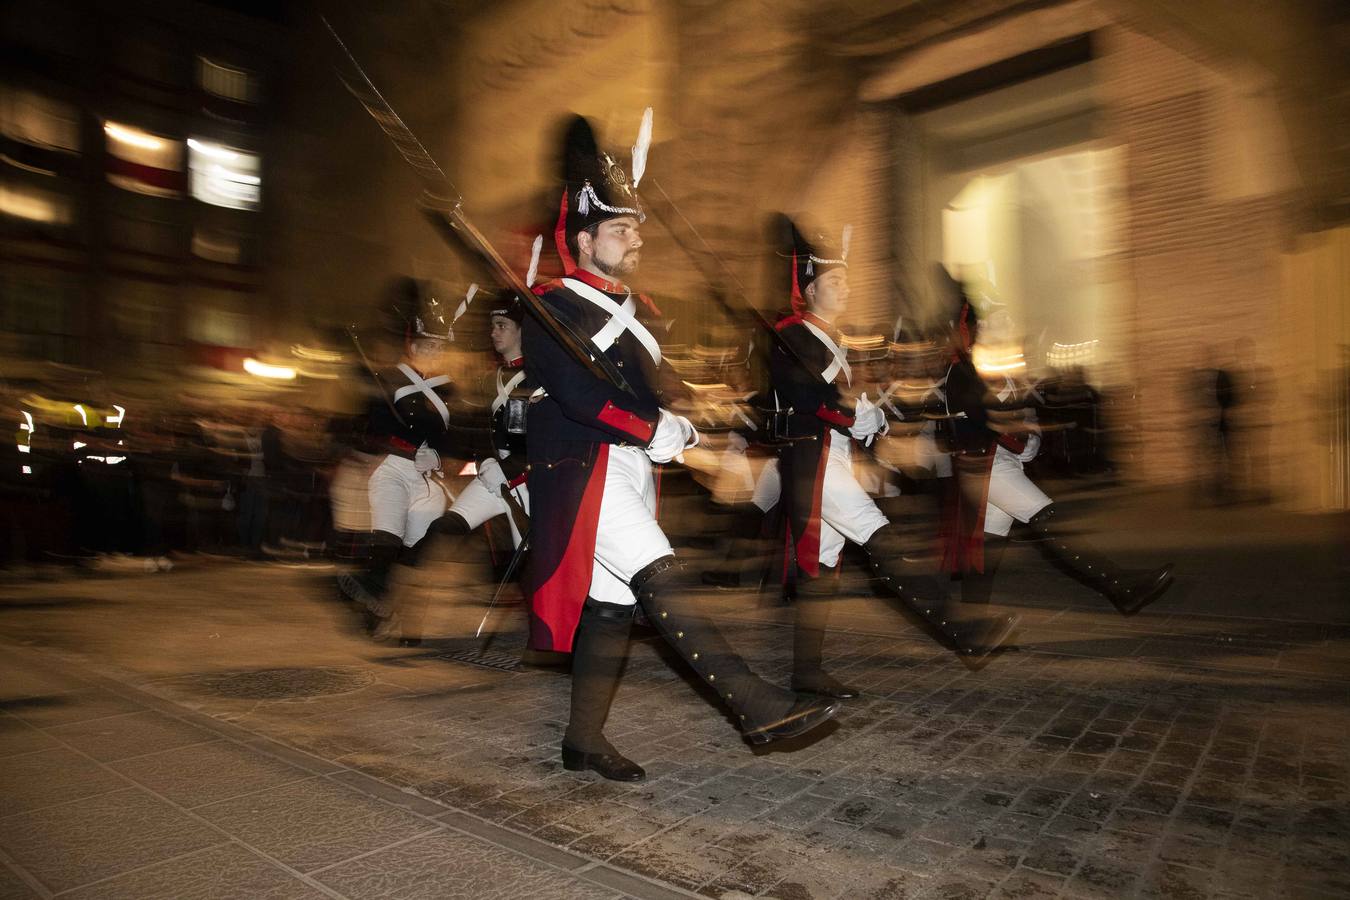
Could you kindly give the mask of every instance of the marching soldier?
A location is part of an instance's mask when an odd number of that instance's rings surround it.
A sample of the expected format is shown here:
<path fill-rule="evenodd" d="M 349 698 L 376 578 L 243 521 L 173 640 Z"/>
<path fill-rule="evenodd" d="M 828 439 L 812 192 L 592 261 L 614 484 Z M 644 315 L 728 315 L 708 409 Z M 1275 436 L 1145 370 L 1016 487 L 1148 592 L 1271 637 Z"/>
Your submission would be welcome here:
<path fill-rule="evenodd" d="M 956 475 L 950 512 L 945 529 L 944 565 L 948 570 L 962 573 L 964 602 L 987 603 L 992 592 L 992 584 L 1014 520 L 1026 524 L 1039 539 L 1036 543 L 1045 555 L 1109 600 L 1122 615 L 1133 615 L 1158 598 L 1174 580 L 1170 563 L 1143 573 L 1126 571 L 1086 542 L 1064 531 L 1052 500 L 1031 481 L 1022 467 L 1037 454 L 1041 439 L 1032 414 L 1028 415 L 1026 398 L 1012 379 L 1001 375 L 991 384 L 974 366 L 972 352 L 979 335 L 979 319 L 961 284 L 939 266 L 936 277 L 954 312 L 954 350 L 945 383 Z"/>
<path fill-rule="evenodd" d="M 400 361 L 389 369 L 371 371 L 374 382 L 367 423 L 367 438 L 372 451 L 384 454 L 367 481 L 373 529 L 368 567 L 361 576 L 340 576 L 338 585 L 373 618 L 373 632 L 379 640 L 391 637 L 400 630 L 395 606 L 389 597 L 394 564 L 416 566 L 430 526 L 444 514 L 448 499 L 438 479 L 442 453 L 450 452 L 450 403 L 454 390 L 448 370 L 451 336 L 449 311 L 425 283 L 403 277 L 390 286 L 386 313 L 402 335 L 403 351 Z"/>
<path fill-rule="evenodd" d="M 780 320 L 769 372 L 776 411 L 783 423 L 776 430 L 789 440 L 779 455 L 789 542 L 794 551 L 798 575 L 793 688 L 829 697 L 850 698 L 858 691 L 832 677 L 822 669 L 822 648 L 830 604 L 837 589 L 837 567 L 846 540 L 861 545 L 877 578 L 963 655 L 982 656 L 1000 646 L 1016 623 L 1011 617 L 988 617 L 962 622 L 953 617 L 949 597 L 937 579 L 904 570 L 904 540 L 856 480 L 851 463 L 854 441 L 868 444 L 887 427 L 884 414 L 863 392 L 853 404 L 846 400 L 842 388 L 853 388 L 853 374 L 834 323 L 849 299 L 846 248 L 834 253 L 823 249 L 823 239 L 810 244 L 793 225 L 785 222 L 794 243 L 791 256 L 794 314 Z"/>
<path fill-rule="evenodd" d="M 690 579 L 656 520 L 654 464 L 667 463 L 699 440 L 690 422 L 664 409 L 655 383 L 662 349 L 645 323 L 660 314 L 653 304 L 624 284 L 639 266 L 643 214 L 635 190 L 645 167 L 649 119 L 634 151 L 632 184 L 618 162 L 598 151 L 590 125 L 578 116 L 566 131 L 565 187 L 555 236 L 567 276 L 535 290 L 552 315 L 586 338 L 621 378 L 603 377 L 580 363 L 532 319 L 524 324 L 526 375 L 546 392 L 528 411 L 533 550 L 526 571 L 534 646 L 574 652 L 570 715 L 562 747 L 563 764 L 568 770 L 592 770 L 612 780 L 640 781 L 646 773 L 609 743 L 602 731 L 626 651 L 636 602 L 661 635 L 730 709 L 747 740 L 761 743 L 806 733 L 835 715 L 839 704 L 786 691 L 758 678 L 689 599 Z"/>

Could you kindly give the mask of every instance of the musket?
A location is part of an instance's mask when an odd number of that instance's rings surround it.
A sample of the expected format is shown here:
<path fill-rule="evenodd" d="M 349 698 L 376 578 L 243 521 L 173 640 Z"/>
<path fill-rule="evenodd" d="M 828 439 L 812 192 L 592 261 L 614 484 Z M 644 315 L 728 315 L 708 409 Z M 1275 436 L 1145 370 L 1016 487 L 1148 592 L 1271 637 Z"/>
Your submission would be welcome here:
<path fill-rule="evenodd" d="M 418 205 L 442 237 L 468 250 L 486 264 L 501 285 L 516 295 L 537 323 L 590 372 L 630 394 L 635 393 L 616 365 L 596 347 L 592 341 L 554 313 L 507 263 L 465 213 L 461 195 L 421 142 L 378 90 L 326 18 L 319 16 L 339 48 L 350 72 L 338 71 L 338 77 L 391 141 L 401 156 L 417 173 L 423 183 L 424 190 Z"/>
<path fill-rule="evenodd" d="M 744 299 L 748 293 L 744 285 L 718 253 L 714 251 L 696 227 L 684 214 L 658 181 L 654 178 L 650 181 L 663 202 L 651 206 L 653 211 L 664 223 L 676 244 L 688 255 L 705 279 L 711 284 L 716 284 L 718 280 L 709 267 L 709 261 L 720 270 L 718 274 L 734 283 Z M 774 342 L 799 364 L 809 371 L 814 371 L 784 337 L 774 324 L 752 303 L 747 300 L 740 306 L 734 305 L 715 289 L 712 294 L 725 313 L 735 318 L 749 312 L 753 321 L 768 333 Z M 701 247 L 691 247 L 672 226 L 675 219 L 683 223 L 684 229 L 696 238 Z"/>

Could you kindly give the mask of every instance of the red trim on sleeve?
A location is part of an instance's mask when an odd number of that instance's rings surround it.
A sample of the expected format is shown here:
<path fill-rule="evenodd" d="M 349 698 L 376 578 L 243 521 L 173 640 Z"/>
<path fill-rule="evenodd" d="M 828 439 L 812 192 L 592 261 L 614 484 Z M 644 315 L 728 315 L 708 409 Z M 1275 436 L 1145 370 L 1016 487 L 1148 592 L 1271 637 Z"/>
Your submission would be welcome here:
<path fill-rule="evenodd" d="M 775 323 L 775 330 L 781 331 L 792 325 L 800 324 L 804 321 L 800 314 L 794 313 L 794 314 L 786 316 Z"/>
<path fill-rule="evenodd" d="M 833 425 L 845 428 L 849 428 L 853 426 L 855 419 L 835 410 L 829 409 L 823 402 L 815 414 L 817 417 Z"/>
<path fill-rule="evenodd" d="M 633 413 L 615 406 L 611 401 L 607 401 L 596 416 L 599 421 L 608 426 L 632 436 L 644 446 L 651 441 L 655 428 L 654 424 Z"/>

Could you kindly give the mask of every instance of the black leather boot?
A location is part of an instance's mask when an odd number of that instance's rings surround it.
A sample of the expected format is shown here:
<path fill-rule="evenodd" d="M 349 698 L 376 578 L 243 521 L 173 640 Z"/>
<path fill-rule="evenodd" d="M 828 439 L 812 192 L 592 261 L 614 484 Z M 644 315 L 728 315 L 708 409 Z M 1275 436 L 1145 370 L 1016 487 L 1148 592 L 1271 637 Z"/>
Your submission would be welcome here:
<path fill-rule="evenodd" d="M 1078 579 L 1103 595 L 1125 616 L 1133 615 L 1158 598 L 1172 584 L 1172 563 L 1146 572 L 1131 572 L 1124 570 L 1079 537 L 1065 537 L 1059 525 L 1056 508 L 1052 504 L 1038 512 L 1027 524 L 1040 539 L 1038 543 L 1044 553 L 1067 569 Z"/>
<path fill-rule="evenodd" d="M 999 647 L 1008 637 L 1017 622 L 1017 616 L 986 616 L 958 621 L 951 614 L 952 601 L 943 586 L 932 576 L 904 573 L 903 542 L 893 526 L 886 526 L 874 533 L 864 546 L 871 567 L 878 580 L 940 635 L 949 641 L 960 654 L 977 658 L 987 655 Z"/>
<path fill-rule="evenodd" d="M 990 602 L 994 580 L 1008 542 L 1006 537 L 986 534 L 984 538 L 984 564 L 982 572 L 971 571 L 962 573 L 961 578 L 962 589 L 961 600 L 963 604 L 972 604 L 986 605 Z"/>
<path fill-rule="evenodd" d="M 701 580 L 704 585 L 728 589 L 738 589 L 742 587 L 758 587 L 764 566 L 762 557 L 765 543 L 761 536 L 765 513 L 752 503 L 740 504 L 733 517 L 727 533 L 728 551 L 719 567 L 702 572 Z"/>
<path fill-rule="evenodd" d="M 633 613 L 633 607 L 603 603 L 587 598 L 573 645 L 571 699 L 568 725 L 563 739 L 561 755 L 564 768 L 571 771 L 593 771 L 610 780 L 632 782 L 644 780 L 645 772 L 639 765 L 625 757 L 604 738 L 603 729 L 622 667 L 626 658 Z"/>
<path fill-rule="evenodd" d="M 791 685 L 793 690 L 838 699 L 850 699 L 859 696 L 859 690 L 839 681 L 822 669 L 824 638 L 827 630 L 830 608 L 837 592 L 838 570 L 822 567 L 819 577 L 799 580 L 795 605 L 795 619 L 793 637 L 793 673 Z"/>
<path fill-rule="evenodd" d="M 690 599 L 692 588 L 687 571 L 670 555 L 653 562 L 633 576 L 629 586 L 643 607 L 652 626 L 731 709 L 745 738 L 755 745 L 798 736 L 814 729 L 832 718 L 840 708 L 839 702 L 816 697 L 802 697 L 768 683 L 750 670 L 744 661 L 726 642 L 719 629 L 696 608 Z"/>
<path fill-rule="evenodd" d="M 393 612 L 393 605 L 389 598 L 389 589 L 392 568 L 403 552 L 403 542 L 399 536 L 384 531 L 373 531 L 370 553 L 366 571 L 358 576 L 344 574 L 338 578 L 339 587 L 346 596 L 367 612 L 371 619 L 369 630 L 373 630 L 380 620 L 389 618 Z"/>

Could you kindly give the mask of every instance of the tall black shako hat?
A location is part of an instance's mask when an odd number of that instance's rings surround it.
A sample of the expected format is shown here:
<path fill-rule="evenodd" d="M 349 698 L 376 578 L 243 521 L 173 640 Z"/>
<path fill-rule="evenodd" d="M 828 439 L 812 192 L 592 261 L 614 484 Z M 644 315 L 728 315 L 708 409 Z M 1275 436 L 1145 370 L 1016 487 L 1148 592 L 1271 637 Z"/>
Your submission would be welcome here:
<path fill-rule="evenodd" d="M 489 312 L 489 318 L 501 317 L 509 319 L 518 324 L 522 324 L 525 316 L 525 309 L 518 297 L 513 294 L 500 294 L 493 296 Z"/>
<path fill-rule="evenodd" d="M 634 216 L 641 222 L 646 218 L 635 190 L 644 172 L 651 141 L 653 112 L 649 106 L 644 112 L 636 143 L 632 148 L 631 179 L 621 163 L 608 153 L 599 149 L 590 123 L 582 116 L 573 116 L 566 128 L 562 146 L 563 190 L 555 233 L 555 240 L 565 273 L 570 274 L 576 267 L 573 251 L 576 235 L 586 228 L 620 216 Z"/>
<path fill-rule="evenodd" d="M 385 289 L 381 312 L 386 327 L 392 334 L 401 335 L 405 343 L 417 340 L 454 341 L 454 325 L 468 310 L 480 290 L 478 284 L 470 284 L 463 298 L 444 292 L 445 288 L 427 280 L 401 276 L 390 281 Z"/>
<path fill-rule="evenodd" d="M 794 311 L 799 313 L 805 309 L 804 295 L 808 286 L 825 272 L 837 268 L 847 268 L 847 258 L 852 229 L 850 225 L 845 225 L 839 244 L 835 244 L 818 232 L 810 241 L 802 233 L 795 224 L 789 220 L 791 239 L 792 290 L 791 295 Z"/>

